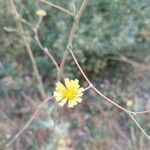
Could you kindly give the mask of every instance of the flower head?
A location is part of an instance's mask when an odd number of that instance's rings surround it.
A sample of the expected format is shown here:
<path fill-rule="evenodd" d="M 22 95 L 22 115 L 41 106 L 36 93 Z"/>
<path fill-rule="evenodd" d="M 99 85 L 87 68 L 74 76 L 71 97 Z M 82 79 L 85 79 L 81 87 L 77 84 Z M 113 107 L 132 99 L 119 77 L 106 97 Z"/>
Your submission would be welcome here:
<path fill-rule="evenodd" d="M 81 86 L 77 83 L 80 82 L 76 79 L 74 80 L 70 80 L 67 78 L 64 79 L 65 85 L 63 85 L 63 84 L 59 82 L 56 84 L 56 88 L 54 92 L 54 95 L 56 99 L 59 103 L 60 106 L 62 106 L 66 103 L 68 102 L 68 107 L 73 107 L 78 103 L 82 101 L 82 98 L 81 98 L 83 94 L 84 88 L 80 87 Z"/>
<path fill-rule="evenodd" d="M 36 13 L 37 15 L 42 17 L 46 16 L 46 12 L 44 10 L 40 9 L 36 11 Z"/>

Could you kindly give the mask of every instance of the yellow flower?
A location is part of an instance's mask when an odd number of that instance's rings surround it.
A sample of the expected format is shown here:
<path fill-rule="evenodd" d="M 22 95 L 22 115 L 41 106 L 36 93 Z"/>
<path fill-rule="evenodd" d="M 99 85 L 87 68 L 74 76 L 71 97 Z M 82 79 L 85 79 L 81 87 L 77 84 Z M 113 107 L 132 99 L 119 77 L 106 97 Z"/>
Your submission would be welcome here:
<path fill-rule="evenodd" d="M 74 80 L 70 80 L 67 78 L 64 79 L 65 85 L 65 87 L 62 83 L 58 82 L 56 85 L 56 88 L 54 92 L 54 95 L 56 99 L 59 103 L 60 106 L 62 106 L 66 103 L 68 102 L 68 107 L 74 107 L 76 104 L 81 102 L 82 100 L 82 98 L 81 98 L 83 94 L 84 88 L 80 87 L 81 86 L 77 83 L 80 82 L 76 79 Z"/>
<path fill-rule="evenodd" d="M 46 16 L 46 12 L 44 10 L 40 9 L 36 11 L 36 13 L 37 15 L 42 17 L 45 16 Z"/>

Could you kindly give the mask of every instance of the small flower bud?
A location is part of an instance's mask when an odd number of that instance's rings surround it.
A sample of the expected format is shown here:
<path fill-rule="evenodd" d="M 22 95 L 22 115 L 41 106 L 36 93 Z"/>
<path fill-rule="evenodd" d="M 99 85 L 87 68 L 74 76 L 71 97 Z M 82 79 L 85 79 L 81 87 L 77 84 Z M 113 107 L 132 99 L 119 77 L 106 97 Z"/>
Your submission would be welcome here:
<path fill-rule="evenodd" d="M 36 15 L 43 17 L 46 16 L 46 12 L 44 10 L 40 9 L 36 11 Z"/>
<path fill-rule="evenodd" d="M 127 106 L 130 107 L 134 106 L 133 105 L 133 101 L 132 100 L 128 100 L 127 102 Z"/>

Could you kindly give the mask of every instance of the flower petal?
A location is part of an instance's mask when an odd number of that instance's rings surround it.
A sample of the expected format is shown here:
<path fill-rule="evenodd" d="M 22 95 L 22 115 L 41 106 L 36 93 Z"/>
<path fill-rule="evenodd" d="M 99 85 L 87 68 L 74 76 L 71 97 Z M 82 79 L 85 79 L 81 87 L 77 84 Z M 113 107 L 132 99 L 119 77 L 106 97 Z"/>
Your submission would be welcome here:
<path fill-rule="evenodd" d="M 62 94 L 60 92 L 54 91 L 54 95 L 55 97 L 62 96 Z"/>
<path fill-rule="evenodd" d="M 72 80 L 70 81 L 71 85 L 72 86 L 76 89 L 78 89 L 80 87 L 78 83 L 78 79 L 77 81 Z"/>
<path fill-rule="evenodd" d="M 82 92 L 86 89 L 83 88 L 79 88 L 78 91 L 78 93 Z"/>
<path fill-rule="evenodd" d="M 64 106 L 64 105 L 67 101 L 67 99 L 64 99 L 60 101 L 59 104 L 60 106 Z"/>
<path fill-rule="evenodd" d="M 78 85 L 79 81 L 79 80 L 76 79 L 74 80 Z"/>
<path fill-rule="evenodd" d="M 70 82 L 69 78 L 66 78 L 64 79 L 66 87 L 69 87 L 71 83 Z"/>
<path fill-rule="evenodd" d="M 68 101 L 68 107 L 72 108 L 78 103 L 76 101 Z"/>
<path fill-rule="evenodd" d="M 71 108 L 73 107 L 82 101 L 82 97 L 84 90 L 84 88 L 80 87 L 79 82 L 80 81 L 76 79 L 74 80 L 70 80 L 69 78 L 65 78 L 64 80 L 65 84 L 64 86 L 63 84 L 59 82 L 56 84 L 56 88 L 54 92 L 54 95 L 57 102 L 58 100 L 58 102 L 60 106 L 64 106 L 67 101 L 68 101 L 68 107 L 72 107 Z"/>
<path fill-rule="evenodd" d="M 80 92 L 81 93 L 77 93 L 77 97 L 80 97 L 84 94 Z"/>
<path fill-rule="evenodd" d="M 78 99 L 75 100 L 80 103 L 82 100 L 82 98 L 78 98 Z"/>
<path fill-rule="evenodd" d="M 61 83 L 59 81 L 56 85 L 56 91 L 60 91 L 64 92 L 66 89 L 64 85 Z"/>
<path fill-rule="evenodd" d="M 58 101 L 62 100 L 64 97 L 63 95 L 57 92 L 54 92 L 55 99 Z"/>

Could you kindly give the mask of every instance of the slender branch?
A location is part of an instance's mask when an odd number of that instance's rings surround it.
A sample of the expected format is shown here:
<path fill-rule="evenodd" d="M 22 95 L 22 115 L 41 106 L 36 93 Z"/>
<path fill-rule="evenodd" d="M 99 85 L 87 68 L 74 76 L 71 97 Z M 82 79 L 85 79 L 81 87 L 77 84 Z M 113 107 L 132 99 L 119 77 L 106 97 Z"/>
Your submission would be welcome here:
<path fill-rule="evenodd" d="M 49 51 L 47 47 L 45 47 L 42 45 L 38 35 L 38 29 L 41 23 L 43 17 L 40 17 L 40 18 L 37 24 L 36 23 L 36 27 L 32 27 L 34 26 L 28 22 L 24 19 L 20 18 L 18 20 L 23 23 L 30 27 L 34 33 L 35 34 L 34 37 L 38 45 L 49 57 L 55 66 L 58 72 L 59 70 L 59 66 L 55 59 Z"/>
<path fill-rule="evenodd" d="M 57 63 L 53 57 L 49 52 L 48 54 L 48 49 L 42 46 L 42 45 L 40 41 L 38 36 L 37 31 L 39 25 L 38 24 L 37 29 L 34 29 L 35 37 L 36 40 L 40 48 L 45 52 L 46 52 L 51 59 L 52 61 L 56 67 L 58 72 L 60 72 L 61 69 L 63 69 L 63 67 L 67 58 L 68 48 L 69 45 L 72 44 L 72 43 L 76 29 L 75 23 L 74 23 L 71 29 L 67 46 L 67 50 L 64 55 L 61 62 L 60 69 Z M 34 113 L 29 120 L 25 125 L 13 138 L 10 142 L 6 145 L 7 147 L 11 145 L 23 132 L 30 124 L 31 123 L 38 113 L 40 108 L 47 102 L 53 98 L 54 97 L 49 97 L 42 102 L 42 103 L 37 106 L 37 108 Z M 83 10 L 85 7 L 87 0 L 84 0 L 84 2 L 82 4 L 78 14 L 77 15 L 77 19 L 79 23 L 79 20 L 83 11 Z M 73 15 L 64 9 L 51 3 L 48 3 L 52 6 L 61 10 L 70 14 L 71 15 Z M 47 1 L 41 0 L 39 1 L 45 2 Z M 17 17 L 19 18 L 19 13 Z M 70 42 L 71 40 L 71 44 Z"/>
<path fill-rule="evenodd" d="M 136 124 L 143 133 L 149 140 L 150 138 L 150 137 L 138 123 L 133 116 L 133 115 L 142 114 L 150 112 L 150 110 L 149 110 L 138 112 L 131 111 L 124 108 L 116 103 L 112 100 L 107 97 L 100 92 L 89 80 L 80 66 L 72 50 L 70 49 L 72 48 L 69 48 L 69 52 L 71 53 L 73 59 L 81 73 L 87 82 L 88 82 L 89 86 L 90 87 L 99 95 L 105 100 L 114 105 L 118 108 L 129 114 L 131 118 Z"/>
<path fill-rule="evenodd" d="M 88 0 L 84 0 L 76 16 L 75 17 L 76 21 L 75 19 L 75 22 L 74 22 L 69 35 L 69 39 L 68 41 L 67 48 L 70 44 L 71 46 L 75 35 L 75 33 L 77 29 L 78 24 L 82 15 L 85 8 L 87 4 Z"/>
<path fill-rule="evenodd" d="M 48 48 L 44 47 L 41 43 L 39 39 L 38 32 L 37 34 L 37 29 L 34 29 L 35 37 L 35 39 L 38 45 L 49 57 L 55 66 L 57 70 L 58 71 L 59 71 L 59 67 L 57 62 L 50 52 L 49 52 Z"/>
<path fill-rule="evenodd" d="M 23 33 L 22 36 L 23 42 L 26 48 L 28 54 L 30 58 L 32 63 L 33 69 L 35 73 L 36 78 L 39 84 L 39 91 L 43 99 L 46 97 L 45 91 L 44 88 L 40 74 L 38 70 L 38 67 L 37 67 L 35 59 L 31 48 L 28 35 L 26 34 L 25 33 L 24 29 L 21 22 L 19 21 L 17 22 L 18 26 L 20 32 Z M 11 10 L 13 15 L 17 18 L 20 18 L 20 16 L 17 10 L 13 0 L 11 0 L 10 3 Z"/>
<path fill-rule="evenodd" d="M 71 53 L 73 59 L 81 73 L 85 79 L 88 83 L 90 86 L 91 84 L 91 88 L 104 99 L 109 102 L 116 106 L 120 109 L 126 112 L 130 113 L 134 115 L 147 113 L 150 112 L 150 110 L 142 111 L 141 112 L 139 111 L 140 112 L 132 111 L 128 110 L 119 105 L 109 98 L 107 97 L 98 90 L 90 81 L 85 74 L 78 62 L 72 50 L 70 49 L 72 48 L 69 48 L 69 52 Z"/>
<path fill-rule="evenodd" d="M 58 81 L 60 81 L 62 74 L 64 66 L 68 56 L 68 50 L 66 50 L 62 58 L 60 65 L 60 70 L 58 72 Z"/>
<path fill-rule="evenodd" d="M 66 50 L 61 61 L 59 73 L 58 74 L 59 78 L 58 79 L 60 80 L 63 69 L 68 56 L 68 50 L 70 46 L 71 45 L 72 45 L 76 30 L 77 30 L 77 26 L 79 22 L 83 12 L 87 4 L 88 0 L 83 0 L 83 1 L 79 10 L 76 16 L 75 15 L 76 21 L 74 21 L 74 22 L 71 29 L 69 36 Z"/>
<path fill-rule="evenodd" d="M 147 110 L 143 111 L 138 111 L 137 110 L 136 115 L 138 114 L 141 114 L 150 113 L 150 110 Z"/>
<path fill-rule="evenodd" d="M 42 17 L 40 17 L 40 19 L 37 24 L 36 27 L 34 27 L 29 23 L 25 20 L 23 19 L 19 19 L 19 21 L 20 21 L 27 25 L 31 28 L 34 33 L 34 37 L 38 45 L 49 57 L 55 66 L 58 72 L 59 70 L 59 66 L 55 59 L 49 51 L 47 47 L 45 47 L 42 45 L 38 35 L 38 29 L 41 23 L 42 19 Z"/>
<path fill-rule="evenodd" d="M 64 12 L 72 16 L 73 16 L 73 13 L 72 13 L 64 8 L 55 4 L 52 3 L 45 0 L 41 0 L 39 1 L 49 5 L 50 6 L 51 6 L 62 11 L 63 12 Z"/>
<path fill-rule="evenodd" d="M 122 110 L 128 112 L 131 112 L 129 111 L 126 109 L 122 107 L 110 99 L 108 98 L 104 95 L 96 88 L 95 88 L 91 82 L 89 80 L 80 66 L 72 50 L 70 48 L 69 51 L 71 53 L 72 57 L 80 71 L 83 76 L 88 83 L 90 86 L 91 84 L 91 88 L 104 99 L 116 106 Z M 136 113 L 132 112 L 131 113 L 135 114 Z"/>
<path fill-rule="evenodd" d="M 92 86 L 90 85 L 83 90 L 85 91 L 89 90 Z"/>
<path fill-rule="evenodd" d="M 6 147 L 10 146 L 23 132 L 31 123 L 33 120 L 37 115 L 41 107 L 43 107 L 43 105 L 53 98 L 55 98 L 51 96 L 47 98 L 43 101 L 43 102 L 38 105 L 34 113 L 29 120 L 19 132 L 13 137 L 9 143 L 7 143 Z"/>
<path fill-rule="evenodd" d="M 82 69 L 79 64 L 72 50 L 69 48 L 69 52 L 71 53 L 72 57 L 76 64 L 81 73 L 85 79 L 88 83 L 90 85 L 92 85 L 91 88 L 93 86 L 87 77 Z"/>
<path fill-rule="evenodd" d="M 150 140 L 150 137 L 140 125 L 136 120 L 132 114 L 130 112 L 129 115 L 131 118 L 135 123 L 138 127 L 149 140 Z"/>

